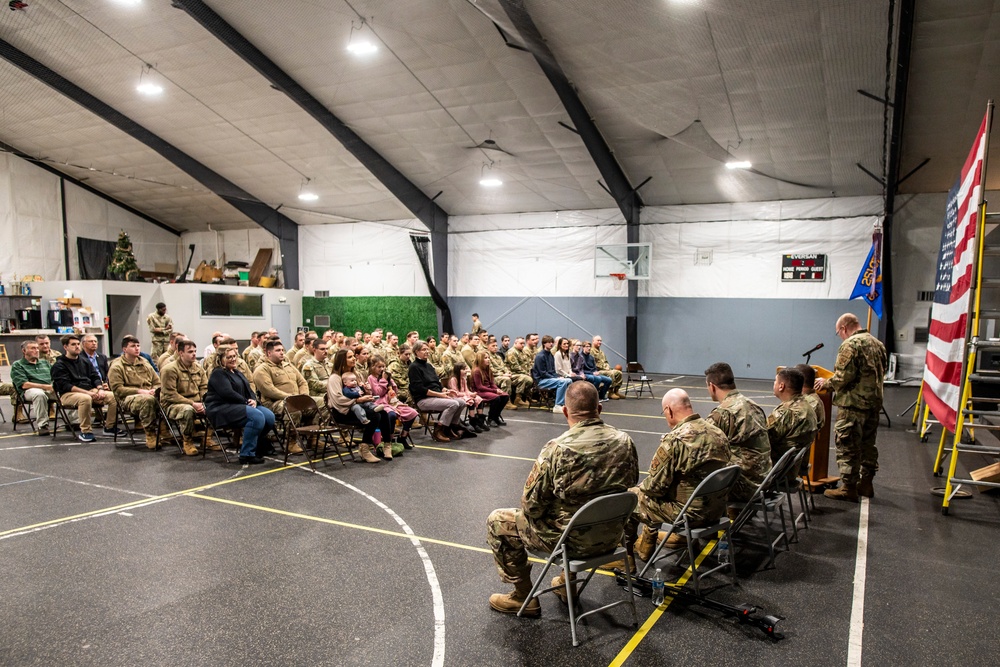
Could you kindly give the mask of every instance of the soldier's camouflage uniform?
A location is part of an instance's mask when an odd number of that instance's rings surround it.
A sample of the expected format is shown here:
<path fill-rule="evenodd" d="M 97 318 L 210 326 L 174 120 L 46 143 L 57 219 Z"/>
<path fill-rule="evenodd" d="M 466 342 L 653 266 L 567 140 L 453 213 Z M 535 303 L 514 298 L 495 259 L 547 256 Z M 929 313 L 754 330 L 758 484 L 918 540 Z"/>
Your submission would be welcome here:
<path fill-rule="evenodd" d="M 302 365 L 300 371 L 307 384 L 309 394 L 314 398 L 322 421 L 326 421 L 329 413 L 326 404 L 327 382 L 332 371 L 332 366 L 330 360 L 318 361 L 314 356 L 310 356 Z"/>
<path fill-rule="evenodd" d="M 141 389 L 152 390 L 160 385 L 160 379 L 149 363 L 141 355 L 131 364 L 123 354 L 111 364 L 108 374 L 108 384 L 116 398 L 119 408 L 139 417 L 143 427 L 147 433 L 155 433 L 155 425 L 158 416 L 155 396 L 137 393 Z M 110 424 L 106 427 L 111 428 Z"/>
<path fill-rule="evenodd" d="M 168 364 L 161 371 L 161 387 L 160 402 L 168 418 L 178 424 L 185 439 L 190 439 L 194 430 L 195 409 L 192 404 L 196 402 L 202 402 L 207 389 L 208 375 L 196 360 L 187 368 L 179 360 Z"/>
<path fill-rule="evenodd" d="M 747 502 L 771 469 L 771 457 L 767 429 L 767 419 L 763 410 L 758 404 L 734 389 L 729 392 L 706 418 L 726 434 L 732 455 L 731 462 L 740 466 L 742 473 L 729 497 L 734 501 Z"/>
<path fill-rule="evenodd" d="M 699 483 L 716 470 L 731 465 L 731 454 L 726 435 L 713 424 L 694 413 L 683 420 L 661 438 L 661 442 L 653 457 L 648 476 L 634 491 L 639 495 L 639 504 L 630 522 L 627 534 L 634 535 L 638 522 L 656 531 L 662 522 L 673 522 Z M 727 511 L 727 493 L 718 493 L 692 503 L 688 510 L 691 527 L 700 527 L 718 519 Z"/>
<path fill-rule="evenodd" d="M 402 403 L 410 404 L 411 396 L 409 390 L 409 381 L 408 370 L 411 362 L 404 363 L 398 358 L 389 364 L 387 369 L 397 386 L 397 396 Z"/>
<path fill-rule="evenodd" d="M 609 363 L 603 350 L 594 346 L 591 350 L 591 356 L 593 357 L 597 370 L 597 374 L 612 378 L 612 384 L 608 394 L 618 394 L 623 380 L 623 375 L 622 371 L 612 368 Z"/>
<path fill-rule="evenodd" d="M 807 394 L 803 394 L 803 398 L 813 409 L 816 416 L 817 424 L 817 431 L 822 430 L 825 423 L 825 412 L 822 400 L 816 393 L 811 393 Z"/>
<path fill-rule="evenodd" d="M 253 373 L 248 364 L 241 357 L 237 357 L 237 366 L 236 370 L 240 371 L 247 379 L 252 391 L 256 394 L 257 388 Z M 203 361 L 202 366 L 209 378 L 217 365 L 215 361 L 219 358 L 217 354 L 212 354 Z"/>
<path fill-rule="evenodd" d="M 177 355 L 176 350 L 168 349 L 163 353 L 156 359 L 157 367 L 161 369 L 165 368 L 169 363 L 171 363 L 177 359 Z"/>
<path fill-rule="evenodd" d="M 173 328 L 172 318 L 168 314 L 160 315 L 155 312 L 148 315 L 146 322 L 152 337 L 152 346 L 151 357 L 156 360 L 165 352 L 169 343 L 170 334 Z M 161 329 L 159 333 L 152 331 L 155 329 Z"/>
<path fill-rule="evenodd" d="M 256 370 L 256 367 L 266 361 L 266 357 L 264 352 L 260 346 L 255 348 L 251 348 L 245 354 L 244 360 L 251 373 Z"/>
<path fill-rule="evenodd" d="M 286 360 L 279 365 L 269 360 L 259 365 L 254 372 L 254 380 L 261 398 L 261 404 L 275 413 L 278 418 L 282 418 L 284 407 L 284 400 L 287 396 L 294 395 L 308 394 L 309 390 L 305 380 L 300 371 Z"/>
<path fill-rule="evenodd" d="M 825 386 L 834 391 L 833 404 L 839 408 L 834 428 L 838 468 L 845 485 L 857 484 L 860 476 L 873 477 L 878 469 L 878 451 L 876 445 L 876 434 L 883 401 L 883 382 L 887 361 L 885 346 L 865 329 L 860 329 L 840 344 L 833 377 L 826 380 Z"/>
<path fill-rule="evenodd" d="M 534 380 L 531 375 L 534 359 L 527 351 L 526 346 L 523 350 L 519 350 L 515 347 L 510 347 L 504 358 L 505 364 L 511 374 L 511 385 L 510 400 L 513 401 L 519 397 L 527 403 L 529 394 L 534 384 Z"/>
<path fill-rule="evenodd" d="M 815 439 L 817 430 L 815 412 L 812 406 L 805 401 L 802 394 L 795 394 L 794 396 L 778 405 L 768 418 L 767 425 L 768 438 L 770 443 L 772 464 L 790 449 L 809 448 Z M 789 471 L 789 479 L 797 478 L 799 470 L 795 467 Z"/>
<path fill-rule="evenodd" d="M 515 584 L 528 580 L 530 568 L 525 548 L 551 551 L 576 511 L 595 497 L 627 490 L 638 482 L 638 460 L 635 447 L 629 435 L 612 427 L 595 418 L 576 423 L 565 432 L 545 445 L 535 462 L 524 486 L 520 509 L 509 508 L 492 511 L 487 520 L 487 540 L 494 553 L 497 568 L 503 582 Z M 573 555 L 585 556 L 608 551 L 621 540 L 621 532 L 614 530 L 588 531 L 585 539 L 569 536 L 568 545 Z"/>

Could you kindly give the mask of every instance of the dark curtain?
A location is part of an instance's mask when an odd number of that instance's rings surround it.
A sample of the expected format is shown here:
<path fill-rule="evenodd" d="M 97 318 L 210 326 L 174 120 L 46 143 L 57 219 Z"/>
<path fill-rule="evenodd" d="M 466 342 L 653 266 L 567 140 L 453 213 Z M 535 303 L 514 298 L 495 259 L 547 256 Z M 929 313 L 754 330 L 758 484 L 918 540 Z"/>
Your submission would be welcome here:
<path fill-rule="evenodd" d="M 411 235 L 411 241 L 419 260 L 432 298 L 441 313 L 442 333 L 454 333 L 450 309 L 447 302 L 435 286 L 430 271 L 430 238 L 423 236 Z"/>
<path fill-rule="evenodd" d="M 80 278 L 86 280 L 107 280 L 111 278 L 108 268 L 116 246 L 116 242 L 99 240 L 77 237 L 77 244 Z"/>

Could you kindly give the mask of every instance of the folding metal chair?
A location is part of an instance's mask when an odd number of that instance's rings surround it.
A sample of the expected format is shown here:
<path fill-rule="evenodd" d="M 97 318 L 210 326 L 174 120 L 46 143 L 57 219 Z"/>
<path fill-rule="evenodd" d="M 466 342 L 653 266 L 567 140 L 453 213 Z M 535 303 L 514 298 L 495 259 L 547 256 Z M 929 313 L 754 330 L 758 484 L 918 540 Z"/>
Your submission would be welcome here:
<path fill-rule="evenodd" d="M 798 522 L 802 522 L 803 528 L 809 528 L 810 517 L 806 487 L 801 477 L 803 475 L 802 466 L 808 467 L 808 458 L 810 447 L 802 447 L 797 449 L 789 468 L 788 474 L 778 480 L 779 487 L 786 496 L 793 533 L 792 541 L 798 542 Z M 799 503 L 799 513 L 795 514 L 792 499 L 797 496 Z"/>
<path fill-rule="evenodd" d="M 742 528 L 759 510 L 762 515 L 762 522 L 769 552 L 768 564 L 774 566 L 777 545 L 783 541 L 785 550 L 790 548 L 783 507 L 786 496 L 779 488 L 780 481 L 788 474 L 796 453 L 796 449 L 788 449 L 774 465 L 745 505 L 731 504 L 730 508 L 740 511 L 730 530 L 730 535 L 743 537 Z M 781 533 L 772 538 L 771 516 L 777 513 L 781 522 Z M 730 540 L 731 547 L 730 551 L 731 555 L 735 552 L 734 543 Z"/>
<path fill-rule="evenodd" d="M 578 646 L 577 633 L 577 623 L 587 616 L 626 603 L 632 607 L 633 627 L 639 626 L 632 585 L 632 575 L 626 570 L 625 574 L 628 586 L 627 599 L 616 601 L 576 616 L 574 597 L 579 597 L 599 567 L 608 563 L 626 558 L 627 549 L 624 531 L 625 525 L 637 505 L 638 497 L 629 491 L 597 497 L 577 510 L 550 554 L 543 551 L 528 550 L 534 557 L 546 559 L 545 565 L 533 585 L 529 595 L 518 612 L 520 617 L 530 600 L 556 588 L 551 586 L 539 592 L 539 588 L 546 580 L 546 575 L 550 567 L 554 565 L 562 568 L 565 573 L 567 598 L 573 646 Z M 566 543 L 571 535 L 578 536 L 590 529 L 613 526 L 622 532 L 616 548 L 606 553 L 588 556 L 580 556 L 571 552 Z M 570 574 L 588 571 L 587 577 L 578 585 L 571 579 Z"/>
<path fill-rule="evenodd" d="M 418 407 L 417 410 L 425 433 L 428 437 L 432 437 L 433 431 L 437 426 L 441 416 L 442 412 L 441 410 L 423 410 Z"/>
<path fill-rule="evenodd" d="M 159 447 L 163 438 L 163 426 L 166 426 L 168 434 L 173 441 L 179 452 L 183 455 L 183 435 L 178 424 L 169 418 L 163 406 L 160 401 L 161 395 L 161 388 L 157 387 L 154 394 L 158 413 L 157 446 Z M 204 457 L 207 446 L 207 429 L 202 444 L 202 456 Z M 228 463 L 228 454 L 226 458 Z"/>
<path fill-rule="evenodd" d="M 287 397 L 284 401 L 283 408 L 286 424 L 286 431 L 294 431 L 311 467 L 315 471 L 315 463 L 306 450 L 309 440 L 315 438 L 317 457 L 324 460 L 328 445 L 332 445 L 343 466 L 346 466 L 343 455 L 332 436 L 338 433 L 338 428 L 329 425 L 319 424 L 296 425 L 295 417 L 299 417 L 299 423 L 304 418 L 314 415 L 319 416 L 319 410 L 312 396 L 305 394 Z M 290 448 L 286 446 L 283 463 L 287 465 Z M 322 441 L 322 449 L 319 448 Z"/>
<path fill-rule="evenodd" d="M 719 563 L 703 573 L 699 573 L 695 544 L 717 537 L 719 531 L 726 531 L 725 539 L 729 540 L 729 533 L 732 523 L 726 514 L 705 526 L 692 527 L 689 515 L 689 509 L 696 501 L 704 499 L 726 498 L 738 479 L 741 471 L 740 466 L 732 465 L 715 470 L 699 483 L 673 522 L 668 526 L 663 539 L 658 541 L 656 548 L 640 573 L 640 577 L 657 561 L 657 557 L 663 549 L 669 537 L 675 533 L 683 534 L 686 540 L 686 552 L 689 560 L 696 593 L 700 595 L 700 580 L 722 569 L 730 568 L 733 583 L 736 584 L 736 574 L 735 555 L 730 548 L 729 563 Z"/>
<path fill-rule="evenodd" d="M 626 367 L 626 377 L 624 391 L 626 396 L 631 386 L 636 398 L 640 398 L 644 390 L 649 392 L 651 397 L 654 395 L 650 381 L 642 365 L 638 362 L 627 362 Z"/>
<path fill-rule="evenodd" d="M 32 431 L 36 431 L 35 421 L 37 420 L 31 412 L 31 403 L 24 400 L 24 393 L 15 391 L 14 398 L 14 402 L 13 415 L 11 419 L 12 428 L 12 432 L 16 432 L 18 424 L 22 424 L 27 423 Z M 57 400 L 49 397 L 48 402 L 48 406 L 52 407 Z"/>
<path fill-rule="evenodd" d="M 62 396 L 59 392 L 53 389 L 56 398 L 52 403 L 56 409 L 52 418 L 52 435 L 54 440 L 58 432 L 59 424 L 59 419 L 63 420 L 65 428 L 70 432 L 77 430 L 77 426 L 73 424 L 69 414 L 70 411 L 78 412 L 76 408 L 63 405 L 61 400 Z M 101 405 L 94 403 L 92 406 L 92 423 L 94 428 L 101 427 L 105 424 L 105 414 Z"/>

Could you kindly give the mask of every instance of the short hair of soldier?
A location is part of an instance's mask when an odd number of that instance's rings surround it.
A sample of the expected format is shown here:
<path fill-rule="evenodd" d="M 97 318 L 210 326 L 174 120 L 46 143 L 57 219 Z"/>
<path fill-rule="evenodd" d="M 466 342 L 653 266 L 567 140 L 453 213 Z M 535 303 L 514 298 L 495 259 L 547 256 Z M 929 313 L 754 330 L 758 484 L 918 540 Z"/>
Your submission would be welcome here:
<path fill-rule="evenodd" d="M 542 337 L 541 342 L 543 346 L 548 343 L 553 343 L 555 342 L 552 336 L 547 334 Z M 529 334 L 529 336 L 533 335 L 537 335 L 535 334 Z"/>
<path fill-rule="evenodd" d="M 284 347 L 280 339 L 272 339 L 267 341 L 264 346 L 265 352 L 269 354 L 276 347 L 280 346 Z"/>
<path fill-rule="evenodd" d="M 121 341 L 121 348 L 123 349 L 129 345 L 133 343 L 139 344 L 140 342 L 138 338 L 134 336 L 130 335 L 125 335 Z"/>
<path fill-rule="evenodd" d="M 804 381 L 804 375 L 793 367 L 785 367 L 777 372 L 778 379 L 788 387 L 793 393 L 798 394 L 802 392 Z"/>
<path fill-rule="evenodd" d="M 705 371 L 706 381 L 719 387 L 720 389 L 731 390 L 736 388 L 734 375 L 731 367 L 728 363 L 722 362 L 718 362 L 713 364 Z"/>
<path fill-rule="evenodd" d="M 61 337 L 60 341 L 63 347 L 65 347 L 71 342 L 75 340 L 78 341 L 80 340 L 79 336 L 72 334 L 68 334 Z M 40 337 L 36 336 L 36 340 Z"/>
<path fill-rule="evenodd" d="M 232 345 L 236 344 L 236 340 L 233 338 L 228 336 L 223 338 L 219 341 L 218 345 Z"/>
<path fill-rule="evenodd" d="M 805 364 L 799 364 L 793 367 L 802 374 L 804 379 L 804 386 L 812 386 L 815 381 L 815 370 L 811 365 Z"/>
<path fill-rule="evenodd" d="M 474 313 L 473 312 L 472 317 L 477 317 L 477 318 L 479 317 L 478 313 Z"/>
<path fill-rule="evenodd" d="M 166 308 L 166 304 L 163 302 L 158 302 L 155 307 L 158 309 Z"/>
<path fill-rule="evenodd" d="M 182 339 L 176 342 L 176 348 L 179 353 L 183 353 L 189 348 L 198 346 L 194 341 L 187 339 Z"/>
<path fill-rule="evenodd" d="M 568 388 L 565 395 L 565 404 L 570 413 L 584 418 L 597 416 L 600 403 L 599 395 L 596 388 L 590 382 L 574 382 Z"/>
<path fill-rule="evenodd" d="M 409 344 L 403 343 L 398 346 L 398 352 L 401 353 L 405 351 L 407 352 L 411 351 L 411 348 Z"/>

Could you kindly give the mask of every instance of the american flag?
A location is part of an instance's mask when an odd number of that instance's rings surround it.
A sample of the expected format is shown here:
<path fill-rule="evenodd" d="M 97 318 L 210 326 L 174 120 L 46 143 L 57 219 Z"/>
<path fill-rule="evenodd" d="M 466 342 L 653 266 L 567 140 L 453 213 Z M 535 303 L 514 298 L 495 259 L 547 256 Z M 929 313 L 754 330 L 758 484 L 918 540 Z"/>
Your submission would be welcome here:
<path fill-rule="evenodd" d="M 986 145 L 988 113 L 984 118 L 972 148 L 966 160 L 959 179 L 949 194 L 938 267 L 925 365 L 923 397 L 935 418 L 950 431 L 955 431 L 962 390 L 962 369 L 970 307 L 971 288 L 977 244 L 978 216 L 982 193 L 982 169 Z"/>

